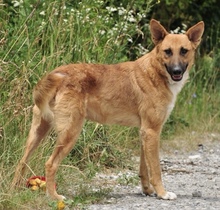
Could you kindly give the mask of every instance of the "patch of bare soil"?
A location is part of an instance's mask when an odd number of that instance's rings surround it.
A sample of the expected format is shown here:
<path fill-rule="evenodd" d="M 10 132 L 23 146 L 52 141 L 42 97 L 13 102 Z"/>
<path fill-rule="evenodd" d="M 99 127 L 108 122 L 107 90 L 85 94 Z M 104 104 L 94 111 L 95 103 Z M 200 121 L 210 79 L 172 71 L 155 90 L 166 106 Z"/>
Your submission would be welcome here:
<path fill-rule="evenodd" d="M 105 183 L 102 187 L 109 187 L 114 189 L 101 203 L 88 206 L 88 210 L 140 210 L 144 209 L 177 210 L 182 209 L 191 210 L 215 210 L 220 209 L 220 137 L 217 140 L 199 144 L 197 149 L 194 151 L 186 153 L 176 151 L 172 154 L 161 153 L 161 161 L 163 180 L 164 184 L 167 190 L 177 194 L 177 199 L 172 201 L 160 200 L 155 197 L 144 196 L 141 192 L 141 187 L 139 182 L 138 185 L 126 185 L 122 180 L 132 180 L 132 176 L 136 181 L 137 173 L 139 171 L 130 171 L 118 174 L 98 174 L 96 178 Z M 118 180 L 121 177 L 122 182 L 119 184 Z"/>

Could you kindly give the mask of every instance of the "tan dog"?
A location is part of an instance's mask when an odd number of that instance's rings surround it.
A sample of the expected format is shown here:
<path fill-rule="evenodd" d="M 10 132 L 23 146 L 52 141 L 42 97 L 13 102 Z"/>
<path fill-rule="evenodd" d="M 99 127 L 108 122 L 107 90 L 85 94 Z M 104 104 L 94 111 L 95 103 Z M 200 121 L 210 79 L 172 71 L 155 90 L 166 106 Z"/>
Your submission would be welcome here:
<path fill-rule="evenodd" d="M 75 144 L 83 126 L 85 119 L 87 119 L 98 122 L 102 124 L 116 124 L 139 127 L 141 140 L 140 176 L 141 180 L 143 193 L 147 195 L 151 195 L 155 191 L 158 197 L 164 199 L 176 199 L 176 194 L 165 190 L 162 182 L 159 155 L 159 145 L 160 133 L 163 125 L 173 109 L 176 98 L 188 78 L 189 71 L 192 66 L 194 61 L 195 51 L 199 44 L 204 30 L 204 24 L 202 21 L 193 26 L 184 34 L 169 34 L 160 23 L 155 20 L 151 20 L 150 25 L 150 29 L 153 41 L 156 46 L 151 52 L 133 62 L 126 62 L 113 65 L 89 64 L 72 64 L 59 67 L 52 71 L 39 81 L 33 93 L 35 105 L 33 109 L 33 119 L 26 145 L 26 149 L 23 157 L 17 167 L 12 186 L 18 185 L 24 174 L 25 168 L 29 157 L 49 131 L 54 128 L 58 134 L 56 146 L 46 165 L 47 192 L 54 199 L 62 200 L 64 196 L 58 195 L 54 187 L 55 183 L 55 175 L 59 165 L 72 149 Z"/>

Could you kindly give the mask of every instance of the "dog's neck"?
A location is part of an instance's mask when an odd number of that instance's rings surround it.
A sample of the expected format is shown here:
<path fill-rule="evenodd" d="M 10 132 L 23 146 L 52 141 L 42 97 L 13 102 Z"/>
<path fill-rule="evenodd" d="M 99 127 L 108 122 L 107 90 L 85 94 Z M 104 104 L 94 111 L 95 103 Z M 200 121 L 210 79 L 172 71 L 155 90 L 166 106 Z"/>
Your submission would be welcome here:
<path fill-rule="evenodd" d="M 177 82 L 171 81 L 168 82 L 168 86 L 173 95 L 173 97 L 171 103 L 169 104 L 167 117 L 169 116 L 174 107 L 176 99 L 178 94 L 181 90 L 186 82 L 187 82 L 189 76 L 187 71 L 186 73 L 185 71 L 185 73 L 181 81 Z"/>
<path fill-rule="evenodd" d="M 186 71 L 183 76 L 182 80 L 177 82 L 174 81 L 170 78 L 169 77 L 168 84 L 168 85 L 170 89 L 174 96 L 178 96 L 177 95 L 181 90 L 187 81 L 189 77 L 189 75 L 188 71 Z"/>

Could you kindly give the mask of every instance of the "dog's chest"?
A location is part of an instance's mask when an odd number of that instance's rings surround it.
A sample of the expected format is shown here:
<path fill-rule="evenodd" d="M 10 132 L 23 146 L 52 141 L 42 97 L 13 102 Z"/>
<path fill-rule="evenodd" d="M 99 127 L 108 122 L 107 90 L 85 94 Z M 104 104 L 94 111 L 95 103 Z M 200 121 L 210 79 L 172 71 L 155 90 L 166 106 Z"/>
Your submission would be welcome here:
<path fill-rule="evenodd" d="M 181 90 L 183 87 L 185 83 L 184 79 L 183 81 L 177 83 L 169 84 L 169 88 L 172 93 L 172 100 L 171 100 L 169 105 L 168 106 L 168 116 L 169 116 L 175 105 L 176 99 L 178 94 Z"/>

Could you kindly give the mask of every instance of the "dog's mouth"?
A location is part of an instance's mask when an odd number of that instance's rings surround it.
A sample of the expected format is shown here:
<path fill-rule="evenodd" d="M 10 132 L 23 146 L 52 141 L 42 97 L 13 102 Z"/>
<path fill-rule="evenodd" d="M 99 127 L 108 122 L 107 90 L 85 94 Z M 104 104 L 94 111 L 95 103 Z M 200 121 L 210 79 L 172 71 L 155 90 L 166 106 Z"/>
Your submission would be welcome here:
<path fill-rule="evenodd" d="M 166 69 L 167 71 L 170 75 L 173 81 L 177 82 L 182 80 L 184 72 L 186 71 L 188 65 L 186 64 L 187 65 L 182 64 L 178 65 L 172 65 L 170 66 L 165 64 Z"/>
<path fill-rule="evenodd" d="M 182 79 L 183 75 L 182 74 L 180 75 L 171 75 L 172 80 L 175 81 L 180 81 Z"/>

